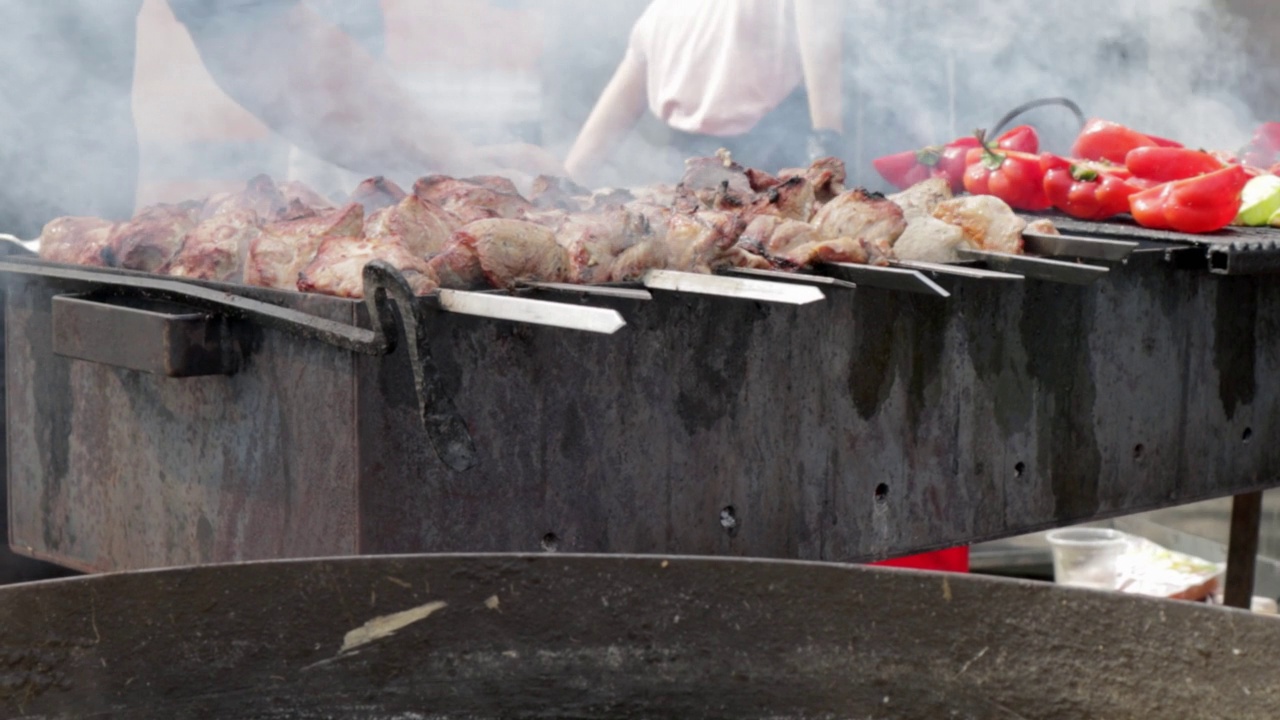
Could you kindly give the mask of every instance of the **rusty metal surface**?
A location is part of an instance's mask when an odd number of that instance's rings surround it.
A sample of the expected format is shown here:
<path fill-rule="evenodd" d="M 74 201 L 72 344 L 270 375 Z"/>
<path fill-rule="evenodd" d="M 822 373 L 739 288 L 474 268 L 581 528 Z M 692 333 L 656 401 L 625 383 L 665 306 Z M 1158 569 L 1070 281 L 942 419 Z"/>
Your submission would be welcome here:
<path fill-rule="evenodd" d="M 83 285 L 15 275 L 8 278 L 6 353 L 10 540 L 17 550 L 75 568 L 95 570 L 182 564 L 235 559 L 353 553 L 357 517 L 355 490 L 356 427 L 352 353 L 237 320 L 227 320 L 244 365 L 235 376 L 170 378 L 60 357 L 52 353 L 52 297 L 81 289 Z M 293 302 L 296 308 L 337 321 L 353 322 L 354 304 L 317 296 L 298 296 Z"/>
<path fill-rule="evenodd" d="M 37 279 L 12 286 L 9 385 L 26 390 L 10 397 L 12 473 L 20 540 L 37 553 L 104 570 L 152 567 L 186 562 L 354 552 L 535 551 L 678 553 L 839 560 L 873 559 L 1274 486 L 1280 477 L 1280 447 L 1258 440 L 1280 432 L 1280 388 L 1263 380 L 1280 372 L 1280 279 L 1220 277 L 1172 269 L 1154 256 L 1138 255 L 1090 287 L 954 280 L 949 300 L 863 287 L 808 306 L 784 307 L 663 293 L 646 302 L 590 298 L 623 313 L 629 325 L 610 337 L 457 316 L 420 301 L 411 330 L 420 337 L 383 357 L 357 355 L 268 329 L 259 331 L 254 365 L 207 388 L 204 380 L 165 380 L 50 358 L 46 308 L 50 295 L 68 290 Z M 432 413 L 471 444 L 451 467 L 442 463 L 423 429 L 422 416 Z M 362 305 L 330 298 L 279 293 L 279 300 L 367 325 Z M 420 405 L 411 366 L 429 361 L 433 367 Z M 190 527 L 209 517 L 198 553 Z"/>
<path fill-rule="evenodd" d="M 648 557 L 543 556 L 398 557 L 264 563 L 110 575 L 0 589 L 0 707 L 5 717 L 28 720 L 183 717 L 332 719 L 569 717 L 578 718 L 673 717 L 1077 720 L 1081 718 L 1273 718 L 1280 696 L 1271 657 L 1280 639 L 1280 621 L 1233 610 L 1011 581 L 822 564 Z"/>
<path fill-rule="evenodd" d="M 92 293 L 54 297 L 52 306 L 53 352 L 57 355 L 170 377 L 190 377 L 233 374 L 239 365 L 223 317 L 175 304 L 141 298 L 95 297 Z"/>

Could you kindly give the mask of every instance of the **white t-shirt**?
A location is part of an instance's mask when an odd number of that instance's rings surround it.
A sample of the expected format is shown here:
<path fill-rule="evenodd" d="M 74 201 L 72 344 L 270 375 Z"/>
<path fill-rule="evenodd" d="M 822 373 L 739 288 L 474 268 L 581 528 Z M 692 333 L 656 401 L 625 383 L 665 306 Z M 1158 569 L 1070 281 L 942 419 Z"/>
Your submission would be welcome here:
<path fill-rule="evenodd" d="M 741 135 L 752 129 L 757 122 L 789 96 L 803 81 L 792 0 L 654 0 L 633 27 L 628 54 L 646 67 L 649 110 L 671 127 L 685 132 L 721 136 Z"/>

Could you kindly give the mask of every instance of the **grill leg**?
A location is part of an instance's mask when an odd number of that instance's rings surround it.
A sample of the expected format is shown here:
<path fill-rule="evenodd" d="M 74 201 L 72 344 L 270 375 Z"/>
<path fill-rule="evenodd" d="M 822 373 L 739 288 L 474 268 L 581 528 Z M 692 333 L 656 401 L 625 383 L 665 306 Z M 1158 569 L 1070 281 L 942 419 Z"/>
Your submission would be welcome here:
<path fill-rule="evenodd" d="M 1233 500 L 1224 602 L 1227 606 L 1246 609 L 1250 609 L 1253 593 L 1259 540 L 1262 491 L 1236 495 Z"/>

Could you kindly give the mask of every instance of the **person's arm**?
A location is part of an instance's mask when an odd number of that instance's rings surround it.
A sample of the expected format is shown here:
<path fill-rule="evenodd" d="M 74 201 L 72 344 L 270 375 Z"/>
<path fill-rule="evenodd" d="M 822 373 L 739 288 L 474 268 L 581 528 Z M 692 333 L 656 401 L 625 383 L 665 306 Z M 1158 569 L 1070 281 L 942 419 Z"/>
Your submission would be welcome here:
<path fill-rule="evenodd" d="M 843 32 L 844 0 L 793 0 L 799 47 L 813 130 L 819 135 L 824 131 L 838 134 L 843 132 Z"/>
<path fill-rule="evenodd" d="M 584 185 L 589 185 L 593 175 L 633 128 L 645 111 L 647 102 L 646 70 L 642 61 L 632 52 L 628 52 L 598 100 L 569 152 L 565 164 L 571 178 Z"/>
<path fill-rule="evenodd" d="M 531 172 L 556 172 L 561 167 L 550 154 L 527 146 L 514 146 L 505 150 L 479 149 L 426 113 L 364 48 L 336 26 L 296 0 L 169 0 L 177 17 L 186 25 L 211 76 L 228 95 L 296 145 L 349 170 L 378 174 L 417 173 L 429 170 L 457 175 L 480 174 L 510 168 Z"/>

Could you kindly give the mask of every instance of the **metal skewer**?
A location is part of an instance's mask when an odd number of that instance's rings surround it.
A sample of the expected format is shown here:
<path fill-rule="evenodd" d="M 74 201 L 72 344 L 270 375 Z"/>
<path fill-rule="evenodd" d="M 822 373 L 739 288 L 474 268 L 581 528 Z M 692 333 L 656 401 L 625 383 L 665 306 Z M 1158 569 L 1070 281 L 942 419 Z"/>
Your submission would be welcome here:
<path fill-rule="evenodd" d="M 813 285 L 773 282 L 744 278 L 666 270 L 649 270 L 641 280 L 645 286 L 652 289 L 707 295 L 737 299 L 800 305 L 819 301 L 826 298 L 821 289 Z"/>
<path fill-rule="evenodd" d="M 875 266 L 849 263 L 822 263 L 814 267 L 815 272 L 829 273 L 861 286 L 925 294 L 943 298 L 950 297 L 950 293 L 914 269 Z"/>

